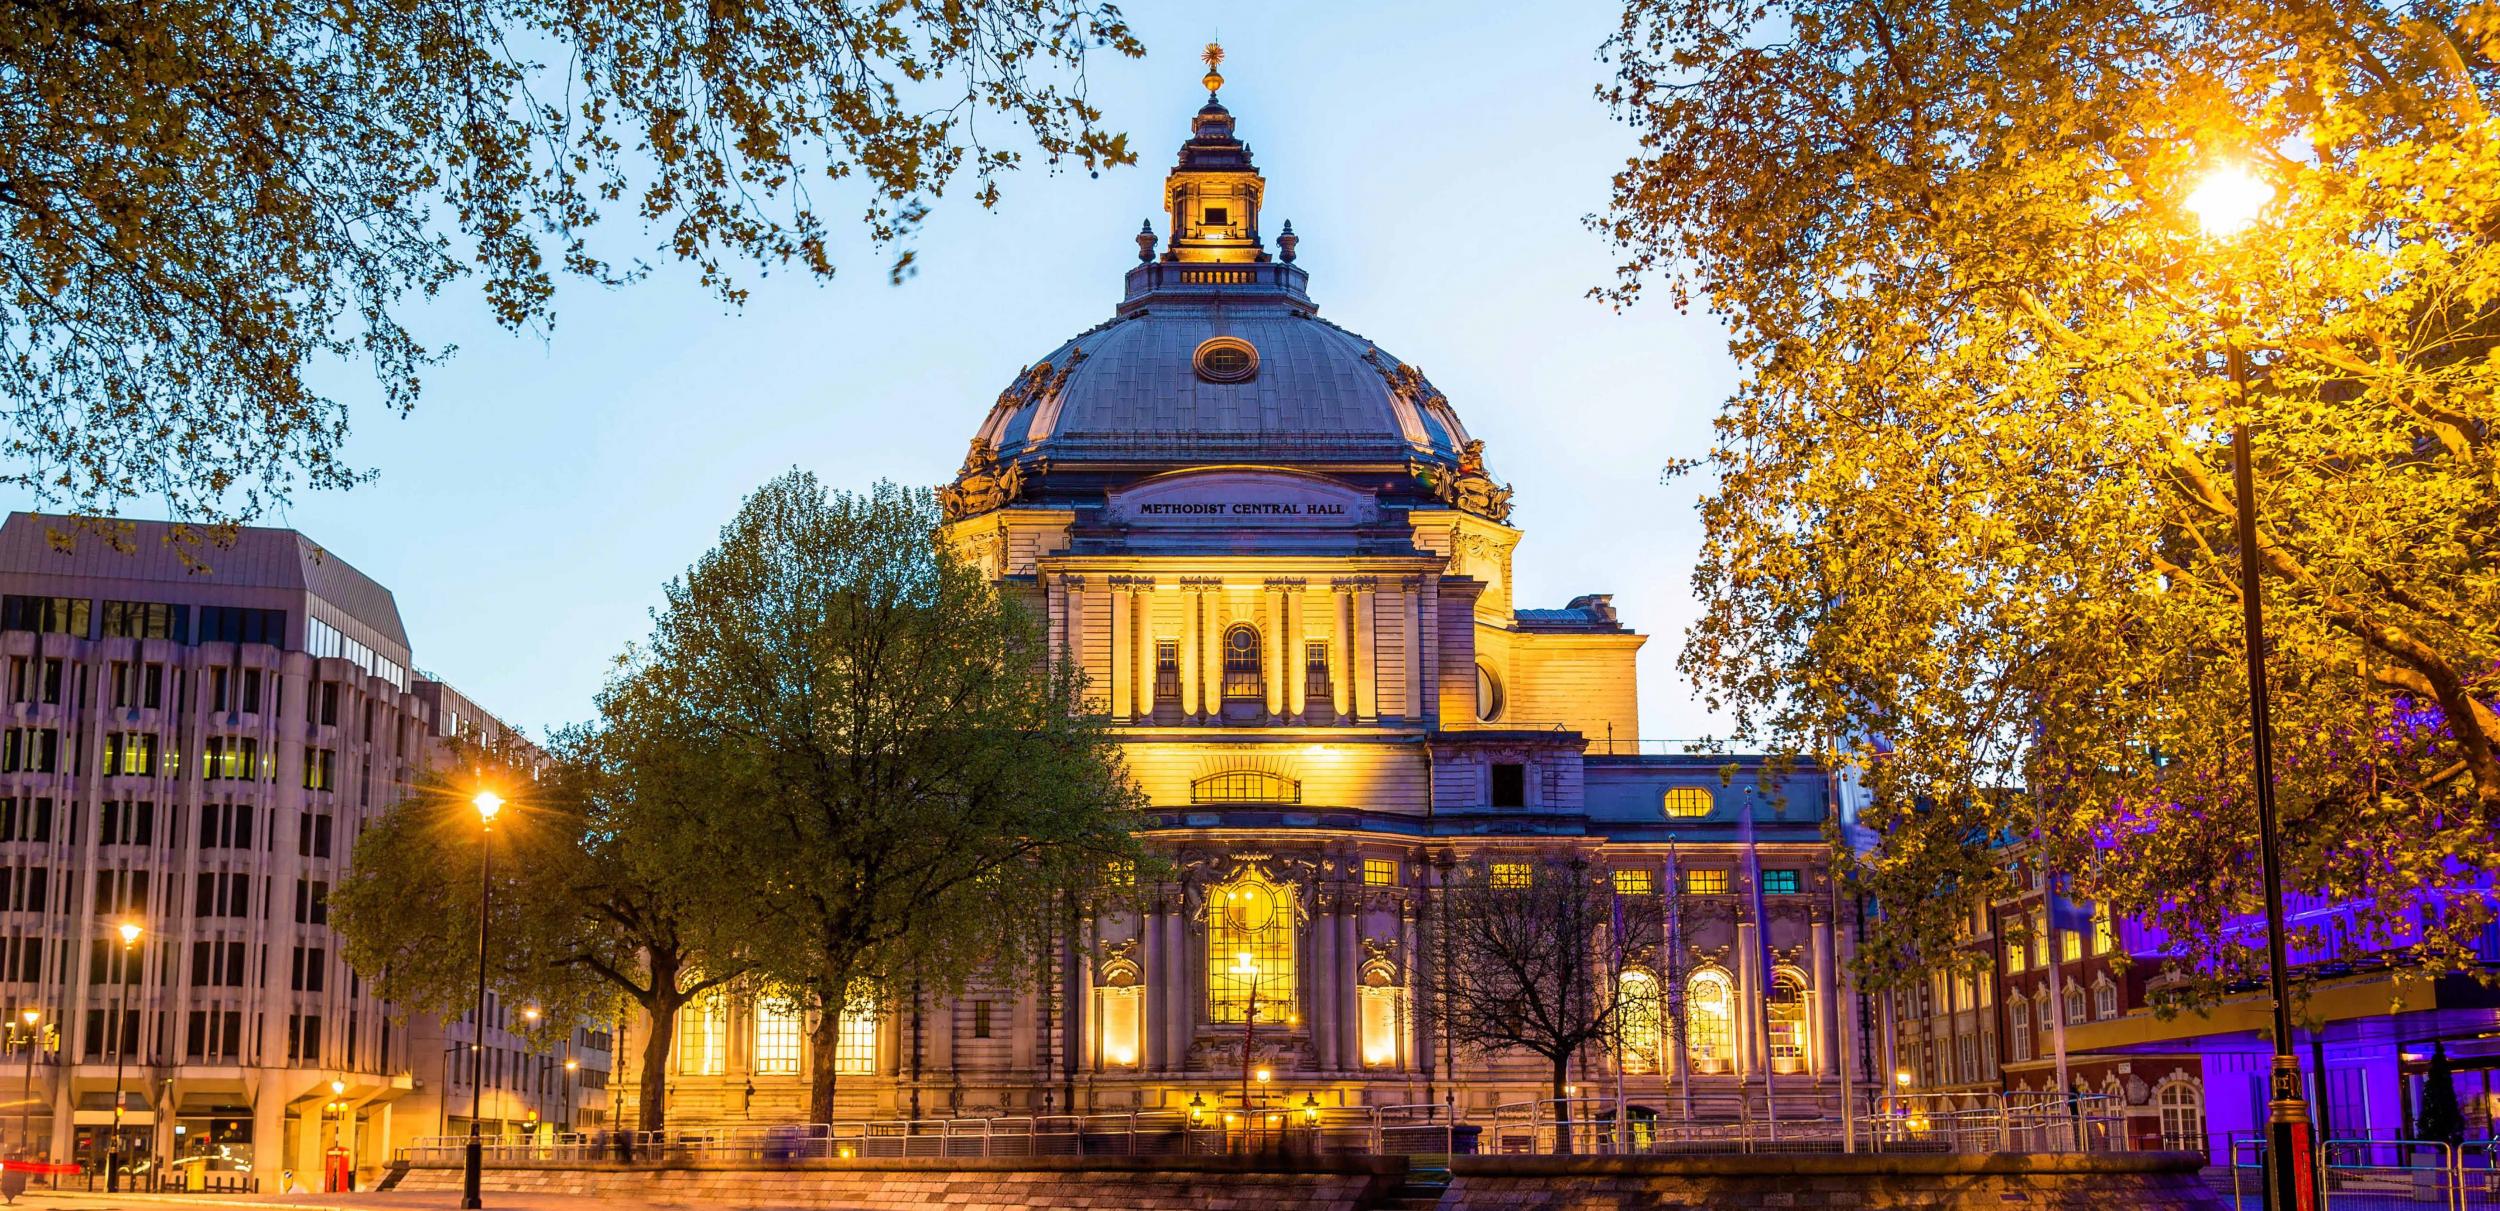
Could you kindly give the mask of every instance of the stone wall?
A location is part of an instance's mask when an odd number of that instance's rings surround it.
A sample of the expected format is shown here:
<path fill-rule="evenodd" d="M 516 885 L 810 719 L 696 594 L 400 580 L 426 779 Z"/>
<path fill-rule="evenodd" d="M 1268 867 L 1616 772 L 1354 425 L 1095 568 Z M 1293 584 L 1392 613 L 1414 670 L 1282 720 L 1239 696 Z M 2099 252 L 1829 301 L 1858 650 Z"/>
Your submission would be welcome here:
<path fill-rule="evenodd" d="M 2180 1152 L 2093 1155 L 2005 1154 L 1943 1155 L 1781 1155 L 1609 1158 L 1533 1157 L 1461 1157 L 1453 1159 L 1453 1180 L 1441 1206 L 1472 1211 L 1587 1211 L 1658 1208 L 1708 1208 L 1712 1211 L 1753 1211 L 1758 1208 L 1957 1211 L 2216 1211 L 2225 1205 L 2198 1176 L 2201 1158 Z"/>
<path fill-rule="evenodd" d="M 1275 1162 L 1219 1157 L 1039 1157 L 815 1160 L 763 1168 L 751 1164 L 669 1163 L 636 1166 L 500 1163 L 484 1171 L 486 1192 L 610 1195 L 640 1203 L 701 1203 L 722 1208 L 759 1207 L 805 1211 L 935 1207 L 970 1211 L 1039 1208 L 1208 1208 L 1232 1211 L 1354 1211 L 1378 1205 L 1404 1178 L 1403 1158 L 1337 1157 L 1293 1162 L 1300 1171 L 1278 1172 Z M 463 1173 L 456 1165 L 412 1165 L 397 1190 L 458 1190 Z"/>

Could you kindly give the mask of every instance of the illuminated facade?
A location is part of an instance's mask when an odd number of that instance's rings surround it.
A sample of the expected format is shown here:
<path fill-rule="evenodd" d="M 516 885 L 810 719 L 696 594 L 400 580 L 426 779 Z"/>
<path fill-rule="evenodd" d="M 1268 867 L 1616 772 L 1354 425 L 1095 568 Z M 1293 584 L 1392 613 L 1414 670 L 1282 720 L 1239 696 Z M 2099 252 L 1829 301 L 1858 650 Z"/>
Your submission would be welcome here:
<path fill-rule="evenodd" d="M 400 1025 L 345 962 L 327 910 L 362 830 L 427 768 L 449 757 L 451 736 L 488 734 L 502 726 L 450 687 L 416 670 L 392 593 L 291 529 L 242 528 L 231 546 L 202 548 L 203 571 L 184 565 L 161 523 L 134 522 L 127 554 L 88 534 L 65 552 L 48 542 L 46 520 L 20 512 L 0 526 L 0 671 L 6 678 L 0 765 L 0 1007 L 7 1015 L 0 1069 L 22 1103 L 0 1117 L 8 1147 L 100 1167 L 119 1084 L 124 1151 L 144 1183 L 203 1166 L 220 1182 L 270 1182 L 282 1170 L 318 1190 L 324 1154 L 335 1145 L 371 1174 L 407 1141 L 482 1109 L 492 1128 L 535 1120 L 570 1126 L 603 1108 L 607 1057 L 594 1032 L 578 1033 L 568 1054 L 531 1055 L 500 1021 L 489 1031 L 486 1097 L 444 1072 L 447 1049 L 469 1039 L 468 1023 Z"/>
<path fill-rule="evenodd" d="M 1435 1034 L 1435 889 L 1453 861 L 1571 852 L 1615 873 L 1620 893 L 1671 900 L 1680 935 L 1637 976 L 1695 990 L 1704 1019 L 1680 1049 L 1660 1016 L 1636 1022 L 1622 1050 L 1627 1090 L 1656 1106 L 1691 1089 L 1701 1113 L 1736 1114 L 1735 1098 L 1778 1095 L 1784 1113 L 1831 1112 L 1847 1071 L 1865 1081 L 1864 1016 L 1841 982 L 1855 906 L 1834 903 L 1818 832 L 1830 795 L 1811 768 L 1766 783 L 1754 758 L 1647 754 L 1638 739 L 1634 657 L 1644 641 L 1600 594 L 1541 610 L 1513 604 L 1511 488 L 1489 474 L 1480 442 L 1420 370 L 1318 315 L 1290 223 L 1269 230 L 1266 182 L 1212 93 L 1164 186 L 1165 234 L 1144 230 L 1116 313 L 1019 372 L 982 420 L 957 478 L 941 491 L 952 546 L 1047 620 L 1054 652 L 1080 666 L 1158 820 L 1150 839 L 1178 873 L 1076 927 L 1036 985 L 878 1009 L 862 1027 L 867 1078 L 840 1084 L 844 1116 L 1239 1106 L 1246 1018 L 1257 1007 L 1253 1062 L 1271 1069 L 1270 1105 L 1459 1103 L 1473 1110 L 1534 1095 L 1545 1071 L 1531 1056 L 1457 1054 Z M 803 1117 L 804 1078 L 766 1069 L 752 1009 L 731 1004 L 726 1063 L 669 1074 L 673 1122 Z M 1617 1056 L 1597 1049 L 1581 1058 L 1589 1093 L 1611 1092 Z"/>

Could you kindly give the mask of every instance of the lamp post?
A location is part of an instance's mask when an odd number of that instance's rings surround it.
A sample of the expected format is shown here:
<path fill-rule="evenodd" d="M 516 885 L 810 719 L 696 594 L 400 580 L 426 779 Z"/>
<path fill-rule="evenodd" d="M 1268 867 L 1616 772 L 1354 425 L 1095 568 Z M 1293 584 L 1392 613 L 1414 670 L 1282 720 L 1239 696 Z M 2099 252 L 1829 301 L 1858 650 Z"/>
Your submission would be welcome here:
<path fill-rule="evenodd" d="M 1242 1105 L 1246 1123 L 1253 1112 L 1250 1089 L 1255 1043 L 1255 1030 L 1258 1013 L 1258 979 L 1260 972 L 1249 951 L 1237 952 L 1237 961 L 1231 972 L 1246 980 L 1248 993 L 1244 1016 L 1244 1048 L 1242 1060 Z"/>
<path fill-rule="evenodd" d="M 476 1005 L 473 1020 L 471 1080 L 472 1084 L 472 1125 L 465 1149 L 462 1211 L 478 1211 L 482 1206 L 482 1089 L 484 1042 L 486 1027 L 487 951 L 491 896 L 491 856 L 492 822 L 505 802 L 491 790 L 479 790 L 471 799 L 481 821 L 480 897 L 478 935 L 478 975 Z"/>
<path fill-rule="evenodd" d="M 2239 548 L 2244 647 L 2252 738 L 2252 777 L 2258 820 L 2274 1035 L 2266 1158 L 2268 1206 L 2277 1211 L 2316 1211 L 2318 1196 L 2312 1154 L 2312 1127 L 2293 1044 L 2287 990 L 2287 948 L 2275 802 L 2270 713 L 2267 693 L 2251 432 L 2245 362 L 2234 332 L 2237 316 L 2225 314 L 2222 324 L 2226 362 L 2236 404 L 2232 439 L 2236 542 Z M 2273 199 L 2273 187 L 2241 165 L 2226 165 L 2213 170 L 2186 200 L 2209 239 L 2228 242 L 2250 226 Z"/>
<path fill-rule="evenodd" d="M 30 1159 L 33 1155 L 31 1129 L 32 1083 L 36 1053 L 40 1051 L 42 1038 L 39 1027 L 42 1015 L 40 1010 L 29 1008 L 21 1011 L 20 1018 L 24 1026 L 26 1054 L 19 1131 L 21 1149 Z"/>
<path fill-rule="evenodd" d="M 125 1094 L 124 1089 L 125 1049 L 123 1043 L 126 1008 L 125 1001 L 135 946 L 143 931 L 136 922 L 125 922 L 117 928 L 123 947 L 123 962 L 114 1002 L 114 1015 L 110 1026 L 115 1060 L 115 1091 L 111 1138 L 107 1150 L 107 1192 L 118 1192 L 120 1177 L 120 1152 L 122 1144 Z"/>

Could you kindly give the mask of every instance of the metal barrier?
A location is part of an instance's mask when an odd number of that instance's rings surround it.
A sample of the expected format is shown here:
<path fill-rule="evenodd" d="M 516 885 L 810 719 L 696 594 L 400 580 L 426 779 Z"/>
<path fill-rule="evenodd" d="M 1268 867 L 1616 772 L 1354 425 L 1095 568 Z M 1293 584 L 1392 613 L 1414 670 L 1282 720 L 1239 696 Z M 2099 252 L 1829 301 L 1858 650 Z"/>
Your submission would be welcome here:
<path fill-rule="evenodd" d="M 2457 1150 L 2457 1204 L 2461 1211 L 2489 1211 L 2500 1206 L 2500 1144 L 2486 1140 L 2461 1145 Z"/>
<path fill-rule="evenodd" d="M 2440 1141 L 2341 1139 L 2325 1141 L 2318 1147 L 2326 1211 L 2418 1211 L 2423 1208 L 2461 1207 L 2457 1148 Z"/>

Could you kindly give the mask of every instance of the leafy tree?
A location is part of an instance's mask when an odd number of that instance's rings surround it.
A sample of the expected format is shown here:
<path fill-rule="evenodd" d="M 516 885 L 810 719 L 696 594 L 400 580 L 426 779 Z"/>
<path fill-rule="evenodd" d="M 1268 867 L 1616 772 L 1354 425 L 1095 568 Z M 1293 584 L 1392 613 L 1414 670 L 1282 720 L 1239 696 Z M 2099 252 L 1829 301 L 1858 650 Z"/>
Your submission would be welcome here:
<path fill-rule="evenodd" d="M 1584 855 L 1483 857 L 1451 867 L 1441 890 L 1441 926 L 1448 934 L 1448 957 L 1439 998 L 1446 1033 L 1456 1043 L 1491 1051 L 1524 1051 L 1548 1062 L 1556 1114 L 1558 1152 L 1572 1149 L 1570 1104 L 1565 1094 L 1571 1061 L 1585 1046 L 1611 1044 L 1627 1020 L 1659 1021 L 1661 979 L 1627 983 L 1622 976 L 1660 948 L 1663 930 L 1655 896 L 1619 896 Z"/>
<path fill-rule="evenodd" d="M 726 894 L 705 835 L 705 786 L 681 744 L 642 729 L 630 681 L 603 696 L 604 725 L 563 732 L 546 758 L 522 748 L 449 765 L 366 829 L 356 844 L 351 871 L 333 901 L 347 959 L 402 1013 L 428 1013 L 447 1020 L 471 1011 L 476 993 L 480 821 L 470 799 L 484 785 L 512 800 L 494 820 L 492 917 L 488 934 L 489 984 L 506 1004 L 539 1004 L 546 1029 L 566 1028 L 626 1002 L 639 1007 L 653 1024 L 640 1041 L 642 1072 L 667 1072 L 677 1010 L 689 1001 L 748 972 L 744 941 L 756 922 L 749 899 Z M 645 1131 L 665 1128 L 664 1081 L 642 1082 L 638 1122 Z"/>
<path fill-rule="evenodd" d="M 935 542 L 938 514 L 930 493 L 881 484 L 868 494 L 828 493 L 812 475 L 793 471 L 759 488 L 722 533 L 720 543 L 671 586 L 634 672 L 674 736 L 710 757 L 720 810 L 711 830 L 773 917 L 748 948 L 760 972 L 814 1002 L 810 1115 L 818 1122 L 834 1117 L 840 1016 L 1035 963 L 1063 904 L 1139 853 L 1128 827 L 1138 800 L 1100 723 L 1080 713 L 1075 675 L 1050 661 L 1040 625 Z"/>
<path fill-rule="evenodd" d="M 2500 26 L 2490 5 L 2311 2 L 1922 4 L 1901 0 L 1628 0 L 1607 96 L 1642 136 L 1601 225 L 1625 253 L 1615 302 L 1661 278 L 1723 319 L 1747 378 L 1719 415 L 1703 505 L 1707 537 L 1695 583 L 1705 605 L 1681 663 L 1750 737 L 1860 767 L 1878 843 L 1858 874 L 1884 907 L 1861 959 L 1874 988 L 1944 952 L 1975 900 L 2006 889 L 1988 844 L 2017 837 L 2090 898 L 2154 919 L 2209 995 L 2262 961 L 2241 921 L 2259 902 L 2234 522 L 2245 505 L 2257 513 L 2288 888 L 2337 897 L 2361 914 L 2341 945 L 2402 950 L 2433 969 L 2470 966 L 2469 940 L 2491 921 L 2500 795 L 2499 429 L 2500 129 L 2487 112 L 2500 78 Z M 2279 196 L 2238 239 L 2204 234 L 2187 203 L 2211 170 L 2241 162 Z M 2232 490 L 2229 429 L 2242 418 L 2255 423 L 2257 500 Z M 2226 340 L 2247 354 L 2246 408 L 2223 370 Z"/>
<path fill-rule="evenodd" d="M 2436 1043 L 2425 1076 L 2422 1102 L 2414 1137 L 2421 1140 L 2444 1142 L 2453 1146 L 2463 1140 L 2466 1125 L 2454 1086 L 2453 1067 L 2444 1050 L 2444 1044 Z"/>
<path fill-rule="evenodd" d="M 908 273 L 913 234 L 937 198 L 968 170 L 986 207 L 1024 152 L 992 142 L 975 119 L 995 113 L 1051 168 L 1133 163 L 1123 136 L 1102 130 L 1082 84 L 1087 52 L 1144 53 L 1115 6 L 1090 0 L 976 0 L 954 4 L 841 5 L 808 0 L 706 5 L 518 0 L 312 5 L 265 0 L 183 0 L 146 4 L 20 0 L 0 37 L 0 449 L 0 481 L 32 491 L 38 504 L 94 515 L 151 495 L 174 517 L 248 519 L 286 500 L 295 486 L 346 488 L 370 474 L 340 460 L 350 408 L 307 380 L 329 363 L 369 366 L 385 407 L 404 414 L 417 401 L 422 371 L 442 357 L 403 324 L 403 307 L 474 273 L 497 320 L 513 329 L 550 326 L 559 274 L 615 284 L 648 271 L 638 257 L 616 262 L 592 240 L 597 221 L 621 210 L 638 220 L 661 256 L 691 262 L 726 301 L 741 300 L 740 263 L 831 276 L 835 233 L 820 208 L 858 206 L 867 234 Z"/>

